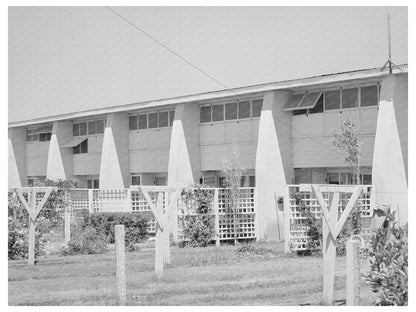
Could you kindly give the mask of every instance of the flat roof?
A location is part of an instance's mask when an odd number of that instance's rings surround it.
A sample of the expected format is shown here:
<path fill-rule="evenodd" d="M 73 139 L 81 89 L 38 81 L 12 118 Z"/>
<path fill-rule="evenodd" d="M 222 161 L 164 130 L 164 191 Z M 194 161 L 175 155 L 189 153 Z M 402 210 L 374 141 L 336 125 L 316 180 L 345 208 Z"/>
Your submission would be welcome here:
<path fill-rule="evenodd" d="M 118 112 L 123 112 L 140 109 L 157 107 L 182 103 L 204 101 L 230 97 L 240 96 L 255 93 L 270 91 L 296 88 L 338 82 L 345 82 L 353 80 L 370 78 L 388 76 L 388 68 L 371 68 L 338 73 L 326 74 L 318 76 L 254 85 L 220 90 L 203 93 L 182 96 L 170 98 L 146 101 L 136 103 L 124 104 L 97 109 L 93 109 L 82 111 L 51 116 L 8 123 L 8 128 L 32 125 L 64 120 L 80 118 Z M 408 73 L 408 64 L 403 64 L 398 66 L 401 69 L 393 68 L 393 74 Z"/>

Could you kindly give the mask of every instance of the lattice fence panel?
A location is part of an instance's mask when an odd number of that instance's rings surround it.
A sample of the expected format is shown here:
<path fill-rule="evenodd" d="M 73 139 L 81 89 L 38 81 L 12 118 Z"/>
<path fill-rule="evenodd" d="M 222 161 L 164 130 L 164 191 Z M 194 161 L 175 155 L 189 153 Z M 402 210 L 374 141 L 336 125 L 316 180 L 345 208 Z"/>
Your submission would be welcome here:
<path fill-rule="evenodd" d="M 310 229 L 306 223 L 307 218 L 302 216 L 301 207 L 296 203 L 296 199 L 291 195 L 295 193 L 301 194 L 302 198 L 301 200 L 317 220 L 322 218 L 322 214 L 320 206 L 317 199 L 314 197 L 312 192 L 299 192 L 299 186 L 289 186 L 289 213 L 285 212 L 285 218 L 290 218 L 289 244 L 292 251 L 296 251 L 307 250 L 308 239 L 307 232 Z M 371 194 L 371 186 L 366 186 L 357 201 L 357 204 L 361 204 L 362 208 L 361 216 L 362 224 L 362 230 L 360 235 L 367 240 L 370 238 L 370 227 L 372 215 L 370 196 Z M 349 199 L 351 197 L 352 193 L 340 193 L 340 198 L 338 206 L 338 219 L 345 209 Z M 329 194 L 324 192 L 323 194 L 325 204 L 328 205 Z"/>

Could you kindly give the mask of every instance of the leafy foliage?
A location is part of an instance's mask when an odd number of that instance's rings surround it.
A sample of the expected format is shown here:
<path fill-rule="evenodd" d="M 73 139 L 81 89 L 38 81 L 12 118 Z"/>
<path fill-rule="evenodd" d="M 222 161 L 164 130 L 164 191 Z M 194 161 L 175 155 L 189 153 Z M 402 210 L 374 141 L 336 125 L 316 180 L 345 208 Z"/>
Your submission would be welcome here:
<path fill-rule="evenodd" d="M 105 252 L 108 244 L 104 233 L 91 226 L 85 226 L 87 227 L 81 228 L 72 235 L 71 239 L 67 244 L 62 247 L 61 252 L 64 255 L 89 254 L 97 254 Z"/>
<path fill-rule="evenodd" d="M 371 287 L 373 292 L 377 293 L 378 297 L 375 305 L 393 305 L 402 306 L 408 304 L 408 225 L 404 227 L 395 227 L 391 228 L 387 227 L 379 229 L 372 238 L 369 255 L 373 258 L 370 260 L 371 266 L 371 270 L 366 276 L 366 281 Z"/>
<path fill-rule="evenodd" d="M 130 251 L 135 250 L 135 244 L 142 242 L 148 237 L 148 220 L 139 214 L 135 213 L 113 212 L 115 213 L 94 213 L 86 217 L 79 227 L 86 228 L 92 227 L 98 232 L 103 234 L 108 243 L 114 243 L 115 225 L 123 224 L 125 227 L 125 239 L 126 249 Z"/>
<path fill-rule="evenodd" d="M 29 238 L 28 223 L 23 223 L 9 216 L 8 221 L 8 260 L 25 259 L 28 257 L 28 236 Z M 36 221 L 35 230 L 35 257 L 37 257 L 45 254 L 45 250 L 47 245 L 49 241 L 47 235 L 50 231 L 47 220 L 43 217 L 39 217 Z"/>
<path fill-rule="evenodd" d="M 354 180 L 355 184 L 360 184 L 359 160 L 360 158 L 360 143 L 358 138 L 354 131 L 354 124 L 351 120 L 347 119 L 341 126 L 339 130 L 335 131 L 334 135 L 333 144 L 335 146 L 345 153 L 345 162 L 349 164 L 353 170 L 355 179 Z"/>
<path fill-rule="evenodd" d="M 196 185 L 190 185 L 182 190 L 181 197 L 186 206 L 181 209 L 184 216 L 182 220 L 182 224 L 183 240 L 182 245 L 187 244 L 192 247 L 205 247 L 214 239 L 215 233 L 215 216 L 212 215 L 212 192 L 203 185 L 194 184 Z"/>

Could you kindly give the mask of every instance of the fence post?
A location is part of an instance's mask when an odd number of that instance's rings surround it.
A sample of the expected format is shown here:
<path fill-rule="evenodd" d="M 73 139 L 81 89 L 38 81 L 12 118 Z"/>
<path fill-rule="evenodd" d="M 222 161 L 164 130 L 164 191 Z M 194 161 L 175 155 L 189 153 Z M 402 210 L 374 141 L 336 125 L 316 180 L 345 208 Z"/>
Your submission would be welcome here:
<path fill-rule="evenodd" d="M 179 225 L 178 224 L 179 221 L 178 216 L 178 200 L 177 200 L 173 203 L 172 208 L 169 215 L 170 216 L 170 220 L 169 223 L 171 228 L 172 236 L 173 241 L 176 243 L 179 241 L 178 232 L 179 232 L 178 229 Z M 176 195 L 175 194 L 173 191 L 173 193 L 169 193 L 169 197 L 172 198 Z M 180 192 L 180 190 L 177 191 Z"/>
<path fill-rule="evenodd" d="M 128 212 L 132 212 L 132 205 L 131 194 L 131 190 L 132 189 L 128 188 L 126 190 L 126 208 Z"/>
<path fill-rule="evenodd" d="M 88 204 L 89 214 L 92 214 L 94 212 L 93 207 L 93 189 L 89 189 L 88 192 Z"/>
<path fill-rule="evenodd" d="M 32 214 L 34 214 L 36 206 L 36 193 L 32 188 L 32 191 L 28 193 L 28 200 L 30 200 L 30 207 L 31 213 L 29 213 L 29 228 L 28 249 L 28 265 L 32 267 L 35 263 L 35 220 L 32 216 Z"/>
<path fill-rule="evenodd" d="M 163 236 L 164 246 L 164 264 L 170 264 L 171 262 L 170 247 L 170 217 L 169 204 L 170 197 L 168 192 L 163 192 L 164 196 L 164 203 L 165 213 L 163 217 L 164 222 L 163 226 L 163 230 L 164 238 Z"/>
<path fill-rule="evenodd" d="M 291 253 L 290 242 L 290 232 L 291 234 L 290 227 L 290 219 L 291 215 L 290 206 L 290 200 L 289 187 L 290 186 L 286 185 L 284 191 L 284 197 L 283 201 L 284 207 L 284 211 L 283 215 L 284 221 L 284 238 L 285 254 L 287 254 Z"/>
<path fill-rule="evenodd" d="M 335 276 L 336 245 L 335 238 L 333 237 L 329 228 L 326 221 L 322 219 L 323 237 L 323 305 L 332 305 L 333 301 Z M 329 195 L 328 206 L 329 214 L 331 222 L 335 222 L 335 225 L 338 218 L 338 211 L 339 193 L 332 193 L 332 191 Z M 321 209 L 325 209 L 325 207 L 321 207 Z"/>
<path fill-rule="evenodd" d="M 68 205 L 65 205 L 64 212 L 64 240 L 66 244 L 70 241 L 71 235 L 71 214 L 70 209 L 72 208 Z"/>
<path fill-rule="evenodd" d="M 349 306 L 356 306 L 360 305 L 360 288 L 359 281 L 360 267 L 359 260 L 360 246 L 360 242 L 356 240 L 348 240 L 346 244 L 346 304 Z"/>
<path fill-rule="evenodd" d="M 116 261 L 116 278 L 117 300 L 117 305 L 123 306 L 126 305 L 126 277 L 125 254 L 125 230 L 124 225 L 115 225 L 115 239 Z"/>
<path fill-rule="evenodd" d="M 219 189 L 217 188 L 215 188 L 214 193 L 214 197 L 213 201 L 215 217 L 215 242 L 217 247 L 221 246 L 220 245 L 220 241 L 219 224 Z"/>
<path fill-rule="evenodd" d="M 155 238 L 155 274 L 157 278 L 161 278 L 163 276 L 164 256 L 164 250 L 165 248 L 163 232 L 164 231 L 163 226 L 163 224 L 159 224 L 156 219 L 155 231 L 156 229 Z M 163 217 L 163 193 L 159 192 L 156 199 L 156 209 L 161 217 L 162 215 Z"/>

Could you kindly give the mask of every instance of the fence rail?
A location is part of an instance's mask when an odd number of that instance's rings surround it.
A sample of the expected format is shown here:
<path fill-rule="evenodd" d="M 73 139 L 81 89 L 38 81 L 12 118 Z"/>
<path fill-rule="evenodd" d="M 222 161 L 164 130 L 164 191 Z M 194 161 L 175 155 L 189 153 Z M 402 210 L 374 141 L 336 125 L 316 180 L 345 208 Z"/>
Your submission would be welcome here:
<path fill-rule="evenodd" d="M 308 249 L 308 238 L 307 231 L 310 229 L 306 222 L 307 219 L 301 211 L 301 202 L 307 210 L 311 212 L 314 217 L 318 219 L 322 219 L 322 212 L 319 203 L 317 199 L 310 190 L 302 190 L 299 185 L 288 185 L 284 196 L 285 232 L 285 245 L 286 252 L 301 251 Z M 373 214 L 374 196 L 374 187 L 370 185 L 365 185 L 357 201 L 361 208 L 361 231 L 360 235 L 364 240 L 368 240 L 371 235 L 370 228 Z M 338 205 L 338 218 L 343 212 L 352 194 L 341 192 Z M 329 192 L 323 192 L 323 197 L 326 205 L 328 205 L 329 196 Z M 296 200 L 294 194 L 298 194 L 300 199 Z"/>

